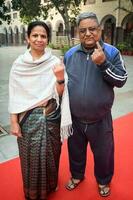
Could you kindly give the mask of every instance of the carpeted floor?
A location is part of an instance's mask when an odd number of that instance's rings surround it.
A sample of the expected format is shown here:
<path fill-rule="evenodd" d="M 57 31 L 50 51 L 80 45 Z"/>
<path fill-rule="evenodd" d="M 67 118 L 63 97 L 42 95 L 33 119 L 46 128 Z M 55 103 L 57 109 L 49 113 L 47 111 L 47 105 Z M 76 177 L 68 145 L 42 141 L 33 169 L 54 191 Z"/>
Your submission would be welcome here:
<path fill-rule="evenodd" d="M 115 174 L 112 183 L 111 187 L 112 187 L 111 195 L 105 199 L 112 200 L 133 200 L 133 189 L 132 191 L 133 183 L 133 113 L 129 113 L 129 114 L 120 118 L 115 120 L 114 123 L 115 148 Z M 93 173 L 93 159 L 92 154 L 88 146 L 88 158 L 86 170 L 86 176 L 85 180 L 81 183 L 80 187 L 78 187 L 73 191 L 68 191 L 63 187 L 68 180 L 70 175 L 69 172 L 69 168 L 66 141 L 63 145 L 60 163 L 59 184 L 59 190 L 49 196 L 49 200 L 82 200 L 80 199 L 87 200 L 98 200 L 103 199 L 99 195 L 97 191 L 97 187 Z M 14 159 L 4 163 L 0 164 L 0 200 L 24 200 L 22 186 L 21 174 L 20 169 L 19 162 L 19 158 Z"/>

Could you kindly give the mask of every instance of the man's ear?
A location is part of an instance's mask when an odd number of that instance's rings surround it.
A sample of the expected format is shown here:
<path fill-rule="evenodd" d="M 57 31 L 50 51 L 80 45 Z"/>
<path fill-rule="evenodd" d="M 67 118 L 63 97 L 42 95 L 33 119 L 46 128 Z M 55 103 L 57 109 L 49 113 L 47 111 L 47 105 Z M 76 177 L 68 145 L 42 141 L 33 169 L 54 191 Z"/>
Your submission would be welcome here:
<path fill-rule="evenodd" d="M 100 25 L 98 28 L 99 33 L 99 37 L 103 36 L 102 35 L 102 29 Z"/>

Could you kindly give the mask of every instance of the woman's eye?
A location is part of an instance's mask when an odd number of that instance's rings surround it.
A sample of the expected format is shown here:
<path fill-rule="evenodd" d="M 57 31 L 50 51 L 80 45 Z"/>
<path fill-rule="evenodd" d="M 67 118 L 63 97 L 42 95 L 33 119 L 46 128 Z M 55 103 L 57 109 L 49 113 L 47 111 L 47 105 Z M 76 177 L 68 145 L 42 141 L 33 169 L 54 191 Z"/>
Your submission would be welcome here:
<path fill-rule="evenodd" d="M 46 35 L 42 35 L 34 34 L 35 35 L 31 35 L 35 38 L 39 37 L 43 39 L 47 38 L 47 36 Z"/>
<path fill-rule="evenodd" d="M 34 35 L 32 36 L 34 37 L 38 37 L 38 35 L 36 34 Z"/>
<path fill-rule="evenodd" d="M 46 38 L 46 36 L 44 35 L 40 36 L 43 38 Z"/>

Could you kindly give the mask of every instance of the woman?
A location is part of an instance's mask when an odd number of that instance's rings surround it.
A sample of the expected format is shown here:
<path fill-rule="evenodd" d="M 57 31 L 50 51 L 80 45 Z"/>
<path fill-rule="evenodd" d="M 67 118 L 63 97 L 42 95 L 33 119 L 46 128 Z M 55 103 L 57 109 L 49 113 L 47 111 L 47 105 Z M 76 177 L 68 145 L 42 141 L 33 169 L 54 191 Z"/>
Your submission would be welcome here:
<path fill-rule="evenodd" d="M 61 148 L 61 141 L 70 134 L 71 126 L 71 120 L 68 97 L 67 84 L 67 79 L 63 64 L 62 65 L 58 58 L 52 55 L 50 49 L 45 48 L 49 41 L 50 34 L 48 26 L 44 22 L 38 21 L 30 23 L 27 30 L 27 38 L 29 49 L 24 54 L 19 56 L 14 63 L 10 72 L 9 87 L 9 107 L 11 126 L 11 134 L 17 136 L 22 173 L 25 197 L 26 199 L 43 200 L 47 198 L 47 194 L 56 190 L 58 178 L 58 171 Z"/>

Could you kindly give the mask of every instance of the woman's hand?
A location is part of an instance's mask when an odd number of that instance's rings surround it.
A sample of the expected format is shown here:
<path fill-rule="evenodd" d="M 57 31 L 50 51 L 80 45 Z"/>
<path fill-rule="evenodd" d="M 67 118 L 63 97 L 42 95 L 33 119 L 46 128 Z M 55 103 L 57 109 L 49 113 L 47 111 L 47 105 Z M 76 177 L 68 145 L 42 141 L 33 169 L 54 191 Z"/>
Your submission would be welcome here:
<path fill-rule="evenodd" d="M 64 80 L 64 65 L 62 61 L 61 64 L 58 64 L 54 66 L 53 71 L 56 77 L 56 79 L 60 81 L 60 80 Z"/>
<path fill-rule="evenodd" d="M 62 96 L 64 89 L 64 82 L 65 84 L 64 77 L 64 65 L 62 61 L 61 64 L 55 65 L 53 69 L 53 71 L 56 77 L 56 88 L 59 96 Z"/>
<path fill-rule="evenodd" d="M 10 131 L 12 135 L 14 135 L 18 137 L 22 137 L 20 125 L 16 122 L 15 123 L 11 123 L 11 126 Z"/>

